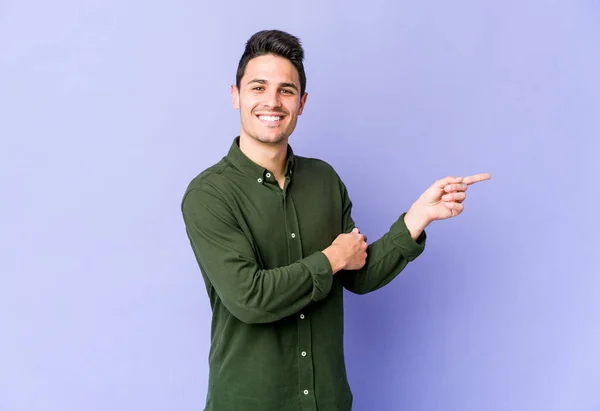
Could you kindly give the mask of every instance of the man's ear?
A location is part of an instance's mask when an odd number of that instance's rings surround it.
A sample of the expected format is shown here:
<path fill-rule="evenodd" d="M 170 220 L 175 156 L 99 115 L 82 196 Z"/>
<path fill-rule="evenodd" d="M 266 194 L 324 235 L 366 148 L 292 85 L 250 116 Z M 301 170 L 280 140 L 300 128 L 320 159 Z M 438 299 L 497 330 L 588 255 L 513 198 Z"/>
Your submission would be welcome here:
<path fill-rule="evenodd" d="M 308 95 L 309 94 L 305 92 L 303 96 L 301 97 L 300 102 L 300 107 L 298 113 L 298 115 L 301 115 L 304 109 Z"/>
<path fill-rule="evenodd" d="M 234 109 L 239 110 L 239 91 L 235 85 L 231 85 L 230 92 L 232 99 L 232 104 L 234 108 Z"/>

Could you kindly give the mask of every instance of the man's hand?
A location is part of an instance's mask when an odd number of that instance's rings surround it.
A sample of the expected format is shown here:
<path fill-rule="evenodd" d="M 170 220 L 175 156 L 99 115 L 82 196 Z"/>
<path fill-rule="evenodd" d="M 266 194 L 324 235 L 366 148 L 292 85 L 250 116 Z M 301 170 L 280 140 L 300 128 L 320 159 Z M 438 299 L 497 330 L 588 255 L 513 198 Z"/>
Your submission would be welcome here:
<path fill-rule="evenodd" d="M 333 273 L 343 270 L 356 270 L 362 268 L 366 262 L 367 254 L 366 250 L 368 246 L 366 236 L 360 233 L 358 228 L 354 228 L 349 234 L 340 234 L 328 248 L 323 251 L 331 263 Z"/>
<path fill-rule="evenodd" d="M 457 216 L 462 213 L 464 207 L 463 202 L 466 198 L 466 191 L 469 185 L 482 181 L 491 179 L 491 175 L 486 173 L 482 173 L 463 178 L 461 177 L 447 177 L 437 181 L 424 192 L 411 207 L 405 216 L 405 222 L 415 240 L 425 228 L 428 225 L 433 221 L 446 219 Z"/>

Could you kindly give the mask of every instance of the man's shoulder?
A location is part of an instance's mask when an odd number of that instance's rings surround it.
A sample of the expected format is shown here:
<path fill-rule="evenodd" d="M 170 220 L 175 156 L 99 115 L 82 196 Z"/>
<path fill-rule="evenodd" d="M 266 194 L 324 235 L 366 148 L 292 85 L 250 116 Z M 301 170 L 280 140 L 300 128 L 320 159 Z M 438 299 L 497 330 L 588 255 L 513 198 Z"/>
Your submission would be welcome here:
<path fill-rule="evenodd" d="M 230 166 L 230 164 L 224 156 L 221 160 L 199 172 L 195 177 L 193 177 L 186 188 L 183 198 L 185 199 L 190 192 L 196 189 L 210 190 L 222 177 L 224 173 Z"/>
<path fill-rule="evenodd" d="M 318 158 L 309 157 L 301 156 L 295 156 L 296 164 L 295 168 L 299 171 L 304 172 L 317 173 L 321 175 L 327 175 L 332 177 L 339 178 L 338 174 L 335 169 L 330 163 L 325 160 Z"/>

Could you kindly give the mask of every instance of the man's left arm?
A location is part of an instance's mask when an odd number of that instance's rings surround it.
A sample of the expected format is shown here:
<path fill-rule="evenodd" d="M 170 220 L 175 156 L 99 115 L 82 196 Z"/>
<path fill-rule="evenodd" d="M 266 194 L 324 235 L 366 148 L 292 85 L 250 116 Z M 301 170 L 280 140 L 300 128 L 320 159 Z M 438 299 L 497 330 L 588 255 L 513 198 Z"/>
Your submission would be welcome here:
<path fill-rule="evenodd" d="M 463 202 L 466 198 L 466 191 L 469 185 L 492 178 L 489 174 L 478 174 L 467 177 L 447 177 L 437 181 L 426 190 L 413 204 L 408 211 L 402 214 L 392 225 L 386 234 L 368 246 L 366 263 L 361 269 L 352 271 L 343 271 L 337 274 L 341 280 L 344 287 L 350 291 L 359 294 L 364 294 L 379 289 L 393 280 L 409 263 L 417 258 L 424 250 L 426 242 L 426 227 L 433 221 L 446 219 L 459 215 L 464 209 Z M 351 215 L 352 204 L 345 186 L 340 179 L 340 183 L 343 205 L 343 231 L 347 233 L 356 227 Z"/>
<path fill-rule="evenodd" d="M 424 228 L 418 232 L 414 228 L 412 236 L 404 218 L 408 215 L 408 221 L 411 225 L 411 216 L 408 212 L 402 214 L 382 237 L 368 245 L 366 263 L 361 269 L 350 271 L 345 270 L 336 274 L 345 288 L 356 294 L 364 294 L 377 290 L 392 281 L 408 264 L 419 256 L 424 251 L 426 240 L 426 235 Z M 343 210 L 343 231 L 348 234 L 356 227 L 351 215 L 352 204 L 345 187 L 342 182 Z"/>

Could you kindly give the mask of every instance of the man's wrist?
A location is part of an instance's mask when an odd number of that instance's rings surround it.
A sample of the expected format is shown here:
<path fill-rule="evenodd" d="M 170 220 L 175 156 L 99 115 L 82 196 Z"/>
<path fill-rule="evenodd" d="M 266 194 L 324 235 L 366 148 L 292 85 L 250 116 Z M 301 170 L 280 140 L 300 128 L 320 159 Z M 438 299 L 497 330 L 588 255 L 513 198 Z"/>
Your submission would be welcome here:
<path fill-rule="evenodd" d="M 335 245 L 331 245 L 322 251 L 329 261 L 332 268 L 332 273 L 334 274 L 340 271 L 344 268 L 345 264 L 344 259 L 340 255 L 339 248 Z"/>
<path fill-rule="evenodd" d="M 416 240 L 431 222 L 431 221 L 426 215 L 411 207 L 404 217 L 404 221 L 407 228 L 412 238 Z"/>

